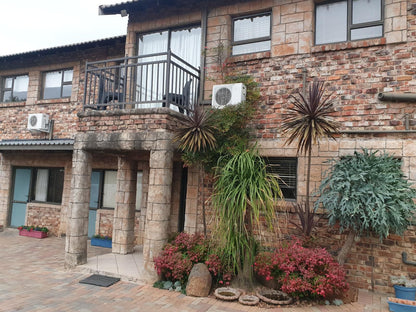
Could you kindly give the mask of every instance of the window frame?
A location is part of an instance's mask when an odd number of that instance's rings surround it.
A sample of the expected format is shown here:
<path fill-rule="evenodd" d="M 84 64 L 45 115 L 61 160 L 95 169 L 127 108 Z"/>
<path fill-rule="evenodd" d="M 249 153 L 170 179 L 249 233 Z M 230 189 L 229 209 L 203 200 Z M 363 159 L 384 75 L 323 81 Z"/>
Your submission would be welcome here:
<path fill-rule="evenodd" d="M 288 186 L 283 188 L 289 190 L 286 192 L 293 192 L 293 197 L 285 197 L 282 199 L 289 201 L 296 201 L 297 199 L 298 193 L 297 189 L 298 185 L 297 179 L 298 179 L 298 157 L 290 157 L 267 156 L 263 157 L 266 164 L 266 172 L 270 173 L 279 177 L 278 182 L 282 190 L 282 184 Z M 285 176 L 281 175 L 277 172 L 273 172 L 270 170 L 271 166 L 276 165 L 280 165 L 286 163 L 290 163 L 294 166 L 295 172 L 294 176 L 292 175 L 287 175 Z M 294 181 L 294 186 L 289 188 L 289 184 L 285 183 L 284 178 L 288 178 L 288 179 L 292 178 Z"/>
<path fill-rule="evenodd" d="M 1 94 L 1 100 L 0 102 L 4 103 L 19 102 L 23 102 L 27 100 L 28 91 L 29 87 L 29 74 L 18 74 L 20 75 L 16 75 L 6 76 L 2 77 Z M 13 96 L 15 81 L 17 77 L 27 77 L 28 79 L 28 84 L 26 90 L 26 97 L 24 100 L 14 101 L 13 100 Z M 4 93 L 8 91 L 10 91 L 12 100 L 10 101 L 5 101 L 4 98 Z M 12 78 L 12 84 L 11 88 L 6 88 L 5 83 L 6 85 L 6 81 L 8 78 Z"/>
<path fill-rule="evenodd" d="M 29 202 L 38 203 L 54 204 L 61 205 L 62 203 L 64 189 L 65 181 L 65 167 L 31 167 L 31 182 L 30 189 Z M 38 170 L 48 170 L 48 181 L 46 189 L 46 201 L 40 200 L 35 200 L 36 192 L 36 186 Z M 55 187 L 60 184 L 52 183 L 51 178 L 51 173 L 55 173 L 56 178 L 56 171 L 62 171 L 62 190 L 58 190 L 61 192 L 59 198 L 60 196 L 60 201 L 55 201 L 51 200 L 51 188 L 54 189 L 54 193 L 56 192 Z"/>
<path fill-rule="evenodd" d="M 233 51 L 233 47 L 235 46 L 239 46 L 247 44 L 269 41 L 271 45 L 272 33 L 272 29 L 273 25 L 272 20 L 272 12 L 270 11 L 265 11 L 267 12 L 256 13 L 254 14 L 244 15 L 232 17 L 231 26 L 231 55 L 233 56 L 237 56 L 250 54 L 266 52 L 271 50 L 271 48 L 267 50 L 252 52 L 238 54 L 234 54 Z M 269 16 L 270 20 L 270 25 L 269 36 L 258 37 L 256 38 L 236 41 L 234 40 L 235 30 L 235 21 L 243 19 L 259 17 L 261 17 L 262 16 Z"/>
<path fill-rule="evenodd" d="M 315 21 L 314 34 L 314 39 L 315 45 L 323 45 L 341 43 L 354 41 L 358 41 L 384 37 L 384 23 L 385 17 L 384 0 L 379 0 L 381 8 L 380 16 L 380 20 L 376 21 L 366 22 L 353 24 L 353 0 L 329 0 L 315 3 L 314 14 Z M 340 41 L 321 43 L 316 43 L 317 35 L 316 27 L 317 13 L 317 9 L 319 6 L 338 2 L 347 2 L 347 24 L 346 30 L 347 32 L 346 41 Z M 352 40 L 351 37 L 352 30 L 365 28 L 370 27 L 375 26 L 382 26 L 382 34 L 381 36 L 365 38 L 356 39 Z"/>
<path fill-rule="evenodd" d="M 71 92 L 72 94 L 73 76 L 74 72 L 73 68 L 65 68 L 63 69 L 59 69 L 48 71 L 43 72 L 42 77 L 43 75 L 42 84 L 42 100 L 50 100 L 67 98 L 71 98 L 71 95 L 63 97 L 63 89 L 65 85 L 71 85 Z M 45 97 L 46 77 L 48 73 L 52 73 L 54 72 L 61 72 L 61 79 L 60 84 L 61 82 L 60 89 L 60 95 L 59 97 L 49 98 L 46 99 Z M 68 71 L 72 71 L 72 80 L 70 81 L 65 82 L 64 80 L 65 72 L 67 72 Z"/>
<path fill-rule="evenodd" d="M 117 170 L 115 169 L 94 169 L 91 171 L 96 172 L 100 174 L 99 178 L 99 182 L 98 191 L 99 189 L 97 208 L 89 206 L 90 211 L 91 210 L 96 210 L 100 209 L 105 210 L 113 210 L 116 208 L 114 207 L 107 207 L 103 206 L 104 198 L 104 189 L 105 173 L 108 172 L 117 172 Z M 136 202 L 135 211 L 140 213 L 141 209 L 142 203 L 140 203 L 140 209 L 137 209 L 137 204 Z M 143 177 L 143 171 L 141 170 L 137 170 L 136 172 L 136 176 L 138 176 L 140 172 Z M 136 200 L 137 198 L 137 189 L 138 185 L 136 180 Z M 142 184 L 142 196 L 143 196 L 143 182 Z M 116 183 L 116 188 L 117 188 L 117 184 Z M 143 200 L 143 197 L 140 198 Z M 117 193 L 117 189 L 116 190 Z"/>

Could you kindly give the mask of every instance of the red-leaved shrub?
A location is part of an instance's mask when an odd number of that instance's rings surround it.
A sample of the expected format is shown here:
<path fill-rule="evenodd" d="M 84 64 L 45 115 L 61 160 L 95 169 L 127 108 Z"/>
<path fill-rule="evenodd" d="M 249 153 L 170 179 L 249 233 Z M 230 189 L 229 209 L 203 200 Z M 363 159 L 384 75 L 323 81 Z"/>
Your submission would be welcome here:
<path fill-rule="evenodd" d="M 205 262 L 213 277 L 213 282 L 222 285 L 229 285 L 233 275 L 225 268 L 217 254 L 208 254 L 209 246 L 210 242 L 200 234 L 194 234 L 180 233 L 169 243 L 165 245 L 160 255 L 154 258 L 154 262 L 157 273 L 164 280 L 168 280 L 173 282 L 180 281 L 183 286 L 187 280 L 193 265 L 199 262 Z"/>
<path fill-rule="evenodd" d="M 166 245 L 159 256 L 154 258 L 154 262 L 157 273 L 162 279 L 172 281 L 172 282 L 179 281 L 183 284 L 185 283 L 194 264 L 205 260 L 208 248 L 207 241 L 199 234 L 195 234 L 179 233 L 174 239 L 174 240 Z"/>
<path fill-rule="evenodd" d="M 302 246 L 299 240 L 294 240 L 292 243 L 285 247 L 278 248 L 275 252 L 264 252 L 257 255 L 254 265 L 254 271 L 260 276 L 268 280 L 277 280 L 281 286 L 281 290 L 289 294 L 294 297 L 301 298 L 317 299 L 321 298 L 332 298 L 349 289 L 345 277 L 345 272 L 340 266 L 326 250 L 321 248 L 306 248 Z"/>

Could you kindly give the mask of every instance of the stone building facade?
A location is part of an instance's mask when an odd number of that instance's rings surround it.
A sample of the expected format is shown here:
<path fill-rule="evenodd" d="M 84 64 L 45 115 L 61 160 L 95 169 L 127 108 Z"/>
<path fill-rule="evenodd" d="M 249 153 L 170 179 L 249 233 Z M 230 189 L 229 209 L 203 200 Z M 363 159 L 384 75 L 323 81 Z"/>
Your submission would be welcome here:
<path fill-rule="evenodd" d="M 13 227 L 13 211 L 26 204 L 25 222 L 46 225 L 57 235 L 66 234 L 66 265 L 70 267 L 85 262 L 89 231 L 113 237 L 113 253 L 130 253 L 136 244 L 143 245 L 146 270 L 154 277 L 153 259 L 172 232 L 182 230 L 193 233 L 202 230 L 198 173 L 195 168 L 184 168 L 172 137 L 188 109 L 178 100 L 168 101 L 172 94 L 185 101 L 185 89 L 195 104 L 211 105 L 213 86 L 222 83 L 225 76 L 248 74 L 259 84 L 261 97 L 253 126 L 260 153 L 285 170 L 287 181 L 287 203 L 301 201 L 305 195 L 305 158 L 297 155 L 295 146 L 287 146 L 279 128 L 290 102 L 289 95 L 303 88 L 315 78 L 325 80 L 336 96 L 335 118 L 341 125 L 341 132 L 336 141 L 323 141 L 313 149 L 312 188 L 318 188 L 329 159 L 349 155 L 362 148 L 384 150 L 402 159 L 402 171 L 411 182 L 416 182 L 416 100 L 416 4 L 411 0 L 330 1 L 296 0 L 162 1 L 140 0 L 99 7 L 102 14 L 129 14 L 127 36 L 32 53 L 0 57 L 0 75 L 2 79 L 2 116 L 0 177 L 0 223 Z M 415 272 L 414 267 L 402 263 L 401 253 L 406 252 L 414 261 L 416 234 L 413 227 L 402 237 L 391 236 L 382 242 L 370 237 L 358 241 L 345 266 L 352 286 L 391 292 L 388 276 Z M 46 168 L 61 168 L 63 179 L 61 203 L 36 200 L 38 181 Z M 71 96 L 43 100 L 47 83 L 45 72 L 62 70 L 61 92 L 65 92 L 65 71 L 72 68 Z M 28 113 L 46 113 L 54 122 L 53 133 L 33 134 L 26 130 Z M 26 168 L 31 168 L 32 193 L 26 203 L 15 196 L 14 187 Z M 322 225 L 317 236 L 335 252 L 345 237 Z M 3 101 L 15 87 L 5 83 L 23 81 L 28 77 L 27 98 L 22 101 Z M 296 233 L 295 229 L 288 226 L 282 235 Z M 295 219 L 294 214 L 281 213 L 288 219 Z M 179 55 L 180 59 L 171 56 L 170 52 Z M 91 199 L 97 195 L 97 203 Z"/>

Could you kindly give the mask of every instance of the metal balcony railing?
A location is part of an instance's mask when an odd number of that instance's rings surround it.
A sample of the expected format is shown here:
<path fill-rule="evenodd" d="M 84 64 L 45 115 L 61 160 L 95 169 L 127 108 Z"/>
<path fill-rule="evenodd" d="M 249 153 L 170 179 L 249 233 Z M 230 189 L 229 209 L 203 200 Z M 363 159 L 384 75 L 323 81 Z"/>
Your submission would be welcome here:
<path fill-rule="evenodd" d="M 83 105 L 84 109 L 106 110 L 111 109 L 166 107 L 187 114 L 191 111 L 198 101 L 200 75 L 199 70 L 169 51 L 168 52 L 94 62 L 86 62 L 84 89 L 84 98 Z"/>

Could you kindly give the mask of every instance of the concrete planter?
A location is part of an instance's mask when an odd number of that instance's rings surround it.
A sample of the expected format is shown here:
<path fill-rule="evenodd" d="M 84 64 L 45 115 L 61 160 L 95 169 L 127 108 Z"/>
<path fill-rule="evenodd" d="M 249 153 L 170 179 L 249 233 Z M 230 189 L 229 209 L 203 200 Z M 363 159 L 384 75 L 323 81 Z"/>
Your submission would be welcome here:
<path fill-rule="evenodd" d="M 20 236 L 24 236 L 36 238 L 41 239 L 45 238 L 49 235 L 47 233 L 40 231 L 31 230 L 31 231 L 23 229 L 18 231 Z"/>
<path fill-rule="evenodd" d="M 112 248 L 112 240 L 107 239 L 95 238 L 91 238 L 91 246 L 95 246 L 107 248 Z"/>

